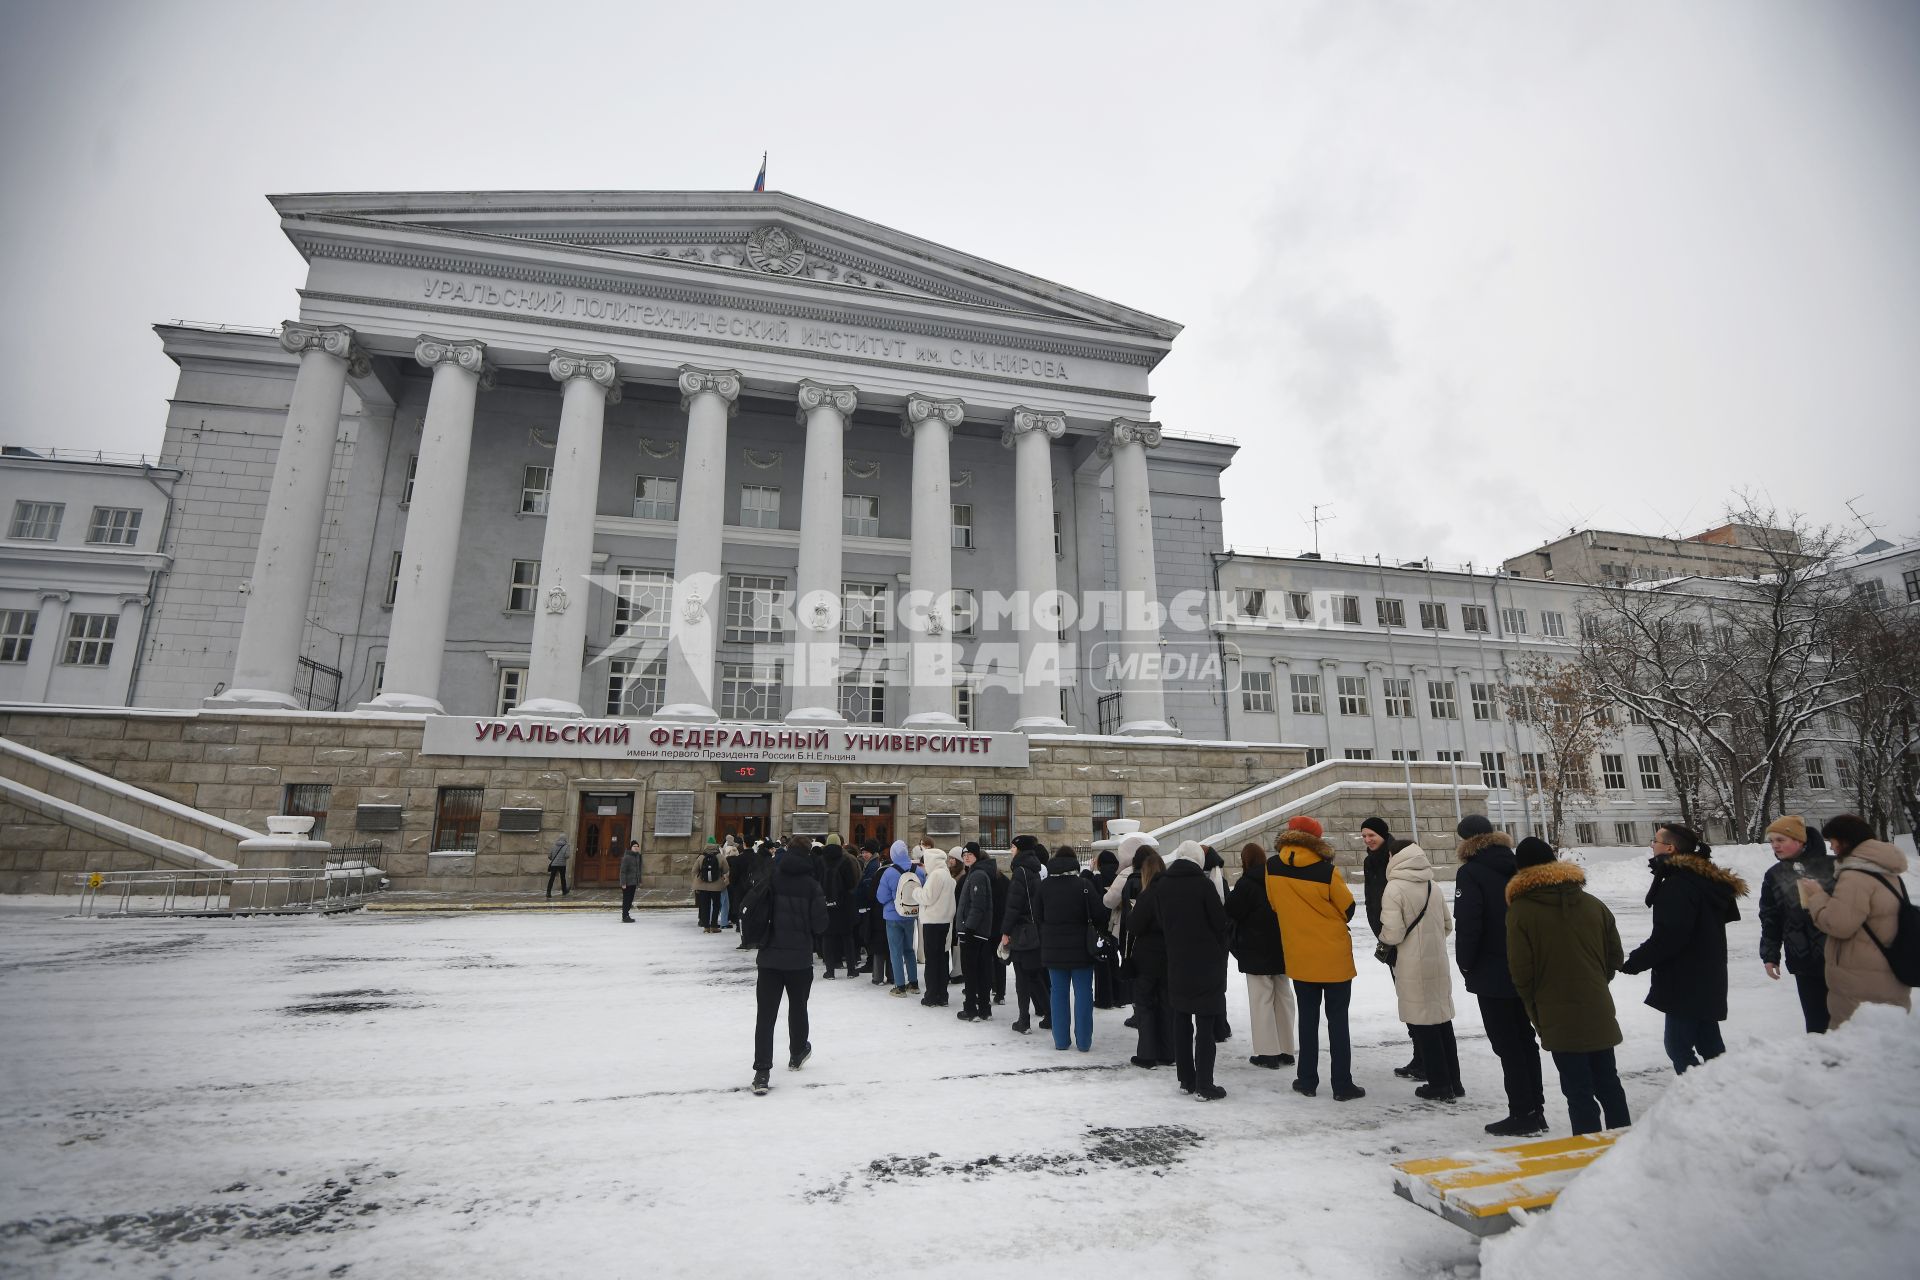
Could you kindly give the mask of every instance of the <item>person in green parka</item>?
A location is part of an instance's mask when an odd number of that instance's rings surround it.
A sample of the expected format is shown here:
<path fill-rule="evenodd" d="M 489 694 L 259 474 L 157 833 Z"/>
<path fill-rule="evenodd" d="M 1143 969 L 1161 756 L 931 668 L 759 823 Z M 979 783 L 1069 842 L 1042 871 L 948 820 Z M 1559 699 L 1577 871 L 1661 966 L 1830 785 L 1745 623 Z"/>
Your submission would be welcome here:
<path fill-rule="evenodd" d="M 1516 849 L 1517 872 L 1506 885 L 1508 964 L 1513 983 L 1543 1046 L 1552 1054 L 1575 1136 L 1629 1125 L 1630 1116 L 1613 1049 L 1623 1041 L 1608 984 L 1624 962 L 1624 949 L 1611 911 L 1584 890 L 1585 876 L 1580 867 L 1557 860 L 1553 849 L 1543 841 L 1529 836 Z"/>

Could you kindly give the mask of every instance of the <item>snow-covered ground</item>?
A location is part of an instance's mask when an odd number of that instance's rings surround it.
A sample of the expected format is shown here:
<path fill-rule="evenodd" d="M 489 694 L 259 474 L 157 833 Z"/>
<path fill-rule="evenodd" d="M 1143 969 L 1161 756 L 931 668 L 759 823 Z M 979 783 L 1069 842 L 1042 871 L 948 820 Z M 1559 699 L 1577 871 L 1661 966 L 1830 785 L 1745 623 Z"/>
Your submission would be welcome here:
<path fill-rule="evenodd" d="M 52 899 L 0 899 L 0 1274 L 415 1277 L 902 1274 L 970 1276 L 1010 1266 L 1054 1277 L 1131 1275 L 1373 1277 L 1474 1274 L 1476 1242 L 1390 1193 L 1390 1160 L 1490 1145 L 1480 1126 L 1504 1113 L 1499 1074 L 1470 998 L 1455 985 L 1467 1100 L 1424 1104 L 1390 1070 L 1407 1056 L 1386 972 L 1362 951 L 1353 1009 L 1357 1077 L 1371 1095 L 1348 1105 L 1291 1094 L 1289 1075 L 1248 1066 L 1242 983 L 1233 978 L 1234 1039 L 1222 1049 L 1224 1101 L 1205 1105 L 1179 1093 L 1171 1072 L 1133 1070 L 1121 1012 L 1099 1013 L 1092 1054 L 1056 1053 L 1045 1035 L 1014 1036 L 1005 1019 L 981 1026 L 892 997 L 862 980 L 815 983 L 812 1061 L 797 1075 L 777 1068 L 769 1097 L 749 1095 L 752 967 L 732 938 L 700 934 L 689 912 L 647 914 L 631 927 L 608 914 L 357 915 L 257 921 L 71 921 Z M 1763 976 L 1751 901 L 1733 932 L 1731 1060 L 1801 1036 L 1793 986 Z M 1643 976 L 1615 982 L 1627 1039 L 1619 1054 L 1636 1120 L 1673 1087 Z M 1626 849 L 1594 853 L 1593 885 L 1615 910 L 1629 948 L 1648 933 L 1642 855 Z M 1764 848 L 1721 855 L 1758 886 Z M 1707 1219 L 1713 1231 L 1754 1230 L 1737 1210 Z M 1695 1198 L 1745 1195 L 1737 1182 L 1686 1188 Z M 1886 1084 L 1886 1105 L 1911 1108 L 1910 1079 Z M 1567 1132 L 1549 1064 L 1549 1116 Z"/>

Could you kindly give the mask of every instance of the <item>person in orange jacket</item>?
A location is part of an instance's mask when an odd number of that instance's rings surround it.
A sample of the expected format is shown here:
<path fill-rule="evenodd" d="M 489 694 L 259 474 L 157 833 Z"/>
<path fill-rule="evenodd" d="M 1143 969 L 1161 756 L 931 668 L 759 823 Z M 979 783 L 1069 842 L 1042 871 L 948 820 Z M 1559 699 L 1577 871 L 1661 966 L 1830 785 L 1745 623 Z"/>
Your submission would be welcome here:
<path fill-rule="evenodd" d="M 1266 893 L 1279 925 L 1289 973 L 1295 989 L 1299 1018 L 1298 1072 L 1292 1088 L 1305 1096 L 1316 1096 L 1319 1081 L 1318 1038 L 1321 1007 L 1326 1011 L 1333 1097 L 1342 1102 L 1365 1097 L 1365 1090 L 1353 1082 L 1348 1017 L 1352 982 L 1356 973 L 1348 924 L 1355 911 L 1355 900 L 1336 866 L 1319 821 L 1299 814 L 1289 820 L 1266 867 Z"/>

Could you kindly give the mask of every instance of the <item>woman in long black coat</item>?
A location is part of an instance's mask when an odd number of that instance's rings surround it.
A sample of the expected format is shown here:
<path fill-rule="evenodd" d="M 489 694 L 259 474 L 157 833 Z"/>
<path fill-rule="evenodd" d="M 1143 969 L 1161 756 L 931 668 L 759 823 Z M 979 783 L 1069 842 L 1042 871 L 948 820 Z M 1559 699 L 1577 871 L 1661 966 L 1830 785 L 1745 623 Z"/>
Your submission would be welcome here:
<path fill-rule="evenodd" d="M 1132 1065 L 1146 1069 L 1177 1064 L 1173 1016 L 1167 1004 L 1168 961 L 1166 939 L 1156 914 L 1143 908 L 1155 894 L 1154 886 L 1165 873 L 1165 864 L 1156 850 L 1145 847 L 1137 853 L 1133 873 L 1141 886 L 1127 913 L 1128 956 L 1137 1043 Z"/>
<path fill-rule="evenodd" d="M 1630 974 L 1653 971 L 1646 1003 L 1665 1014 L 1664 1046 L 1677 1074 L 1723 1054 L 1725 1046 L 1718 1024 L 1726 1018 L 1728 987 L 1726 925 L 1741 916 L 1736 899 L 1748 893 L 1743 879 L 1710 861 L 1711 849 L 1697 832 L 1678 824 L 1662 824 L 1653 835 L 1650 868 L 1654 876 L 1645 901 L 1652 909 L 1652 934 L 1627 957 L 1619 972 Z"/>
<path fill-rule="evenodd" d="M 819 879 L 828 905 L 828 923 L 823 940 L 824 978 L 834 979 L 836 967 L 844 967 L 851 977 L 855 958 L 853 934 L 858 920 L 856 897 L 859 869 L 857 861 L 836 843 L 824 846 L 817 861 Z"/>
<path fill-rule="evenodd" d="M 1227 960 L 1231 926 L 1217 889 L 1203 869 L 1204 850 L 1190 840 L 1178 846 L 1164 875 L 1158 878 L 1151 902 L 1144 894 L 1135 916 L 1147 915 L 1164 936 L 1167 956 L 1166 1000 L 1174 1020 L 1176 1063 L 1182 1089 L 1207 1102 L 1225 1097 L 1226 1091 L 1214 1082 L 1217 1028 L 1226 1016 Z"/>

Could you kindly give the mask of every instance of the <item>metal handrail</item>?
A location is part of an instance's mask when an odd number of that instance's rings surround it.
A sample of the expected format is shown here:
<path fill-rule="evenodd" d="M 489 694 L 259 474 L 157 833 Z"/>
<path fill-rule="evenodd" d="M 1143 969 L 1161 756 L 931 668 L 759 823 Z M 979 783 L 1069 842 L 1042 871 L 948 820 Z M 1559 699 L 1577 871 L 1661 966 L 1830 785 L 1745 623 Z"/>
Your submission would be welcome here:
<path fill-rule="evenodd" d="M 83 918 L 108 917 L 327 913 L 357 908 L 368 894 L 385 886 L 386 880 L 376 867 L 350 870 L 334 866 L 315 868 L 228 868 L 209 870 L 173 870 L 82 872 L 68 878 L 81 894 L 77 915 Z"/>

